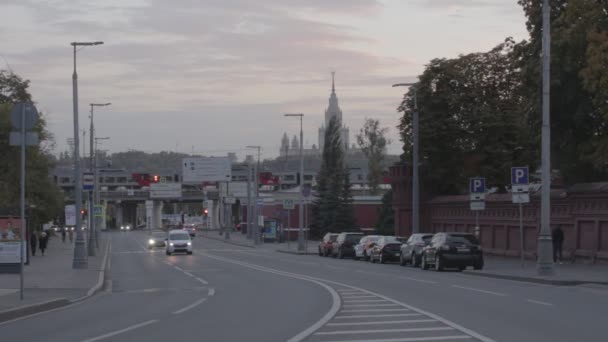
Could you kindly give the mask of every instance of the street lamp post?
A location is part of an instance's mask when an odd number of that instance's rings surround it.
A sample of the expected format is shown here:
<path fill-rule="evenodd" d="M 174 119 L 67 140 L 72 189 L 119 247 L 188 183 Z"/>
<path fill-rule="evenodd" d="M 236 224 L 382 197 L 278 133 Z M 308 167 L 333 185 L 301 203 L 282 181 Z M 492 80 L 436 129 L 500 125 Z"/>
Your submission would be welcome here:
<path fill-rule="evenodd" d="M 412 233 L 418 233 L 420 230 L 419 223 L 420 225 L 419 210 L 419 112 L 417 100 L 417 92 L 416 83 L 400 83 L 392 85 L 394 87 L 398 87 L 402 86 L 411 87 L 413 86 L 414 96 L 413 130 L 413 142 L 412 165 L 413 170 L 412 185 Z"/>
<path fill-rule="evenodd" d="M 551 56 L 550 15 L 550 0 L 544 0 L 542 8 L 543 12 L 542 49 L 542 64 L 543 68 L 542 91 L 542 99 L 541 166 L 541 223 L 540 232 L 538 236 L 537 249 L 538 256 L 537 263 L 537 273 L 540 275 L 554 275 L 554 267 L 552 257 L 552 240 L 550 226 L 550 196 L 551 176 L 550 153 L 550 60 Z"/>
<path fill-rule="evenodd" d="M 74 163 L 75 195 L 76 229 L 76 239 L 74 248 L 73 263 L 72 267 L 75 269 L 84 269 L 88 267 L 88 263 L 86 253 L 85 243 L 82 231 L 82 217 L 80 213 L 82 202 L 82 178 L 80 161 L 79 140 L 78 105 L 78 80 L 76 68 L 76 57 L 77 47 L 84 47 L 104 44 L 100 41 L 95 42 L 72 42 L 73 50 L 73 73 L 72 77 L 73 95 L 73 114 L 74 136 Z"/>
<path fill-rule="evenodd" d="M 304 227 L 304 195 L 303 191 L 304 187 L 304 170 L 303 147 L 303 120 L 304 114 L 300 113 L 295 114 L 284 114 L 284 116 L 289 117 L 300 117 L 300 196 L 299 217 L 298 240 L 298 251 L 304 251 L 305 247 L 304 234 L 303 225 Z"/>
<path fill-rule="evenodd" d="M 252 211 L 253 215 L 254 222 L 253 226 L 257 228 L 252 231 L 254 244 L 256 245 L 260 243 L 260 233 L 258 219 L 259 212 L 258 209 L 258 204 L 257 202 L 259 198 L 259 174 L 260 164 L 261 146 L 251 145 L 246 147 L 248 148 L 257 149 L 257 163 L 254 171 L 255 179 L 255 203 Z M 249 225 L 247 229 L 250 229 Z"/>
<path fill-rule="evenodd" d="M 95 200 L 94 192 L 96 192 L 97 181 L 96 164 L 94 157 L 95 154 L 94 149 L 94 143 L 98 142 L 95 137 L 94 122 L 94 107 L 102 107 L 111 105 L 111 103 L 105 103 L 101 104 L 97 103 L 90 103 L 90 129 L 89 133 L 90 139 L 90 150 L 89 157 L 90 161 L 89 166 L 89 171 L 94 173 L 94 184 L 93 191 L 89 191 L 89 206 L 88 210 L 89 214 L 88 219 L 88 256 L 95 256 L 95 250 L 97 243 L 96 239 L 97 237 L 96 226 L 95 222 L 96 218 L 94 214 Z"/>
<path fill-rule="evenodd" d="M 108 137 L 95 137 L 94 164 L 94 183 L 93 198 L 93 202 L 96 206 L 100 205 L 99 186 L 99 175 L 98 168 L 99 170 L 98 151 L 99 153 L 98 146 L 98 142 L 101 140 L 106 140 L 111 139 Z M 98 231 L 97 218 L 93 216 L 93 222 L 95 222 L 94 230 L 95 238 L 95 245 L 98 249 Z"/>

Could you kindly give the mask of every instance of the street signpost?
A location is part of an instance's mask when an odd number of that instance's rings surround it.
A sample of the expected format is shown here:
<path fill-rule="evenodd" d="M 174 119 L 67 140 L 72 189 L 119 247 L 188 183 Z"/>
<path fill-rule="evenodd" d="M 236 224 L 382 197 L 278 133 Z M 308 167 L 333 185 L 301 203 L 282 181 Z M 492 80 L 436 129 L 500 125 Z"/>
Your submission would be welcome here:
<path fill-rule="evenodd" d="M 229 182 L 232 180 L 231 167 L 231 161 L 229 157 L 199 157 L 197 158 L 183 158 L 182 165 L 182 171 L 183 183 L 188 184 L 200 184 L 204 182 Z"/>
<path fill-rule="evenodd" d="M 94 173 L 92 172 L 84 172 L 83 175 L 83 183 L 82 181 L 84 191 L 92 191 L 94 188 Z"/>
<path fill-rule="evenodd" d="M 295 201 L 292 199 L 284 199 L 283 202 L 283 207 L 287 212 L 287 227 L 291 229 L 290 220 L 291 212 L 295 207 Z M 287 230 L 287 236 L 288 248 L 290 248 L 289 230 Z"/>
<path fill-rule="evenodd" d="M 180 199 L 182 195 L 182 187 L 181 183 L 151 183 L 150 186 L 150 199 Z"/>
<path fill-rule="evenodd" d="M 479 210 L 485 210 L 485 200 L 486 186 L 486 182 L 485 178 L 481 177 L 476 177 L 474 178 L 470 178 L 469 186 L 470 194 L 470 209 L 475 212 L 475 232 L 478 238 L 480 233 L 479 220 Z"/>
<path fill-rule="evenodd" d="M 103 205 L 96 205 L 92 208 L 94 209 L 93 211 L 94 217 L 102 217 L 103 215 Z"/>
<path fill-rule="evenodd" d="M 523 203 L 529 203 L 530 200 L 529 195 L 529 171 L 528 167 L 511 167 L 511 182 L 512 202 L 519 205 L 519 210 L 520 246 L 520 259 L 521 267 L 524 268 L 524 240 L 523 217 Z"/>

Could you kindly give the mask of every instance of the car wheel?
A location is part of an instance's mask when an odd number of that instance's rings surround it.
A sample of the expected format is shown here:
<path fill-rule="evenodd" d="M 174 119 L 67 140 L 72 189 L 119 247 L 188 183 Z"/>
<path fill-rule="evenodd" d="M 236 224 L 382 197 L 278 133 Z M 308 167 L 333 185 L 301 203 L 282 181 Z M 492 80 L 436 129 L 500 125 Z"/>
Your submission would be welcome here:
<path fill-rule="evenodd" d="M 415 253 L 413 253 L 411 254 L 410 265 L 413 267 L 419 267 L 420 265 L 420 258 L 417 257 Z"/>
<path fill-rule="evenodd" d="M 375 259 L 373 255 L 371 255 L 369 256 L 369 260 L 371 263 L 375 263 Z"/>
<path fill-rule="evenodd" d="M 386 261 L 384 257 L 383 258 L 383 254 L 380 254 L 379 259 L 379 263 L 384 264 L 386 263 Z"/>
<path fill-rule="evenodd" d="M 335 258 L 338 256 L 332 252 L 331 256 L 334 258 Z"/>
<path fill-rule="evenodd" d="M 479 263 L 474 265 L 474 270 L 482 270 L 483 268 L 483 264 Z"/>
<path fill-rule="evenodd" d="M 403 256 L 403 253 L 400 257 L 400 264 L 401 266 L 405 266 L 407 263 Z"/>
<path fill-rule="evenodd" d="M 421 265 L 421 269 L 424 270 L 428 270 L 429 268 L 429 266 L 427 262 L 426 261 L 426 256 L 424 255 L 422 256 Z"/>
<path fill-rule="evenodd" d="M 353 260 L 358 261 L 360 259 L 356 254 L 353 256 Z"/>
<path fill-rule="evenodd" d="M 320 247 L 319 249 L 318 247 L 318 254 L 319 256 L 323 256 L 323 254 Z"/>
<path fill-rule="evenodd" d="M 338 258 L 340 259 L 344 259 L 344 254 L 343 256 L 342 250 L 339 250 L 338 254 Z"/>
<path fill-rule="evenodd" d="M 435 270 L 438 272 L 440 272 L 444 270 L 443 262 L 440 256 L 437 255 L 435 258 Z"/>

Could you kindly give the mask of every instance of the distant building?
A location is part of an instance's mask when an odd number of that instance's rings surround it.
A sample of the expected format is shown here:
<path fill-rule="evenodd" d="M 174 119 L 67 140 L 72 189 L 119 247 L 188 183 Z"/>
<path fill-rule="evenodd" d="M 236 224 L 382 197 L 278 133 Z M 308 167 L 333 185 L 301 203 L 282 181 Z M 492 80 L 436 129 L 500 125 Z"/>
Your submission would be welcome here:
<path fill-rule="evenodd" d="M 318 142 L 319 150 L 323 151 L 324 144 L 326 128 L 329 124 L 330 120 L 335 117 L 339 120 L 341 124 L 340 133 L 340 138 L 346 152 L 349 148 L 349 128 L 343 125 L 342 111 L 339 106 L 337 96 L 335 90 L 335 72 L 332 72 L 332 88 L 328 107 L 325 113 L 325 123 L 319 128 L 318 133 Z"/>

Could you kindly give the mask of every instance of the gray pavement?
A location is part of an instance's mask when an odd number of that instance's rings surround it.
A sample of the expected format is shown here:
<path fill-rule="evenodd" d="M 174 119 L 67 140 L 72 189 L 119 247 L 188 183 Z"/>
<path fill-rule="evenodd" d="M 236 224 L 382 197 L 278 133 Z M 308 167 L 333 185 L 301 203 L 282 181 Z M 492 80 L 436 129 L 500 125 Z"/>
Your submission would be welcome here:
<path fill-rule="evenodd" d="M 60 236 L 54 236 L 49 240 L 48 247 L 44 256 L 37 252 L 35 256 L 30 257 L 30 264 L 25 266 L 24 281 L 24 300 L 19 299 L 19 274 L 0 274 L 0 313 L 14 309 L 59 299 L 74 300 L 85 296 L 89 290 L 97 284 L 107 241 L 103 234 L 95 257 L 88 257 L 88 268 L 83 270 L 72 270 L 73 244 L 67 239 L 63 243 Z"/>
<path fill-rule="evenodd" d="M 3 340 L 44 341 L 143 341 L 150 342 L 180 339 L 214 341 L 350 341 L 548 341 L 599 341 L 605 334 L 605 309 L 608 304 L 608 287 L 593 285 L 563 287 L 473 276 L 455 272 L 433 272 L 390 264 L 372 264 L 367 262 L 281 253 L 270 247 L 242 247 L 199 236 L 194 240 L 194 254 L 166 256 L 161 248 L 149 252 L 145 247 L 147 235 L 141 232 L 108 233 L 113 243 L 108 285 L 105 292 L 72 306 L 0 325 Z"/>

